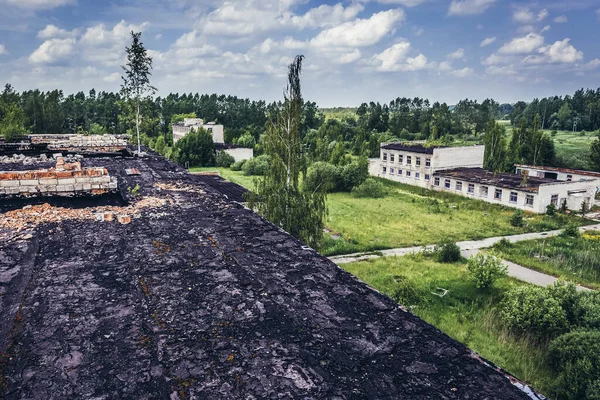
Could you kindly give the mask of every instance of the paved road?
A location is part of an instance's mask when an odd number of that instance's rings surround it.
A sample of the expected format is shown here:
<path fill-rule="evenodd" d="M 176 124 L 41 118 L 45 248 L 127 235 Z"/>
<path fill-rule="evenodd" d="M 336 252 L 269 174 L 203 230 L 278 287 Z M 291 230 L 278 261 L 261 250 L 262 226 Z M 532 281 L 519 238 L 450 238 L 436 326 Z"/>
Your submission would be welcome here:
<path fill-rule="evenodd" d="M 558 236 L 563 230 L 556 230 L 552 231 L 489 238 L 481 240 L 457 242 L 465 258 L 477 253 L 482 249 L 489 248 L 501 240 L 506 239 L 513 243 L 550 237 Z M 362 261 L 381 257 L 402 256 L 420 252 L 426 249 L 433 249 L 436 245 L 430 245 L 426 246 L 422 246 L 384 250 L 374 254 L 359 253 L 330 257 L 329 259 L 339 265 L 358 261 Z M 541 286 L 547 286 L 552 284 L 558 280 L 555 277 L 535 271 L 504 260 L 509 269 L 509 276 L 513 277 L 526 282 Z M 600 224 L 596 224 L 579 228 L 581 232 L 592 230 L 600 230 Z M 585 288 L 579 288 L 582 290 L 589 290 Z"/>

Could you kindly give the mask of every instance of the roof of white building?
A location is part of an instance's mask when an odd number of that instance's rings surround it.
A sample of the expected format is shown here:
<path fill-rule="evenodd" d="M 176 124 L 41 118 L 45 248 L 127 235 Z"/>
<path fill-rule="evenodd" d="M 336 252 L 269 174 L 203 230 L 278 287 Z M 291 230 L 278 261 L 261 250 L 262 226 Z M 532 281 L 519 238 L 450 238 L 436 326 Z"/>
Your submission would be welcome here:
<path fill-rule="evenodd" d="M 457 168 L 455 169 L 445 170 L 436 172 L 434 176 L 458 179 L 467 182 L 487 185 L 528 192 L 538 192 L 540 186 L 544 184 L 557 184 L 557 180 L 529 176 L 525 180 L 523 175 L 508 173 L 494 173 L 481 168 Z"/>
<path fill-rule="evenodd" d="M 561 172 L 569 174 L 574 174 L 595 177 L 600 179 L 600 174 L 599 172 L 580 170 L 564 168 L 557 167 L 537 166 L 519 164 L 515 164 L 515 167 L 522 168 L 534 169 L 548 171 L 557 172 Z"/>

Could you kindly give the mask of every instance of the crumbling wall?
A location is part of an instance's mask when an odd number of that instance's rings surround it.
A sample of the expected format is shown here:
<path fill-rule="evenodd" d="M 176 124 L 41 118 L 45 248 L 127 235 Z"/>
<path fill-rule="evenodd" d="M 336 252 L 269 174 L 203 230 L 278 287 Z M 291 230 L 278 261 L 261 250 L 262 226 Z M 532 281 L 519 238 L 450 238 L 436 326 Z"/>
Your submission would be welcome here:
<path fill-rule="evenodd" d="M 98 195 L 116 191 L 118 187 L 116 178 L 110 176 L 106 168 L 101 167 L 91 168 L 82 168 L 80 162 L 70 163 L 65 163 L 63 158 L 59 157 L 55 168 L 28 171 L 10 172 L 0 172 L 0 197 L 43 195 L 50 196 L 68 196 L 82 194 Z"/>

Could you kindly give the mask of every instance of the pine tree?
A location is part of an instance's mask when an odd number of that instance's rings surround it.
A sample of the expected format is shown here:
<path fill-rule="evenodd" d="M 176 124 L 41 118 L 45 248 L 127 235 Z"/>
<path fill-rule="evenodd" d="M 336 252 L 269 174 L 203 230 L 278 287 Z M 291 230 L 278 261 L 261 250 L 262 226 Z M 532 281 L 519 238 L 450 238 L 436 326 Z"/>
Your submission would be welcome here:
<path fill-rule="evenodd" d="M 319 191 L 314 192 L 301 190 L 300 183 L 306 174 L 307 168 L 306 156 L 302 148 L 300 127 L 302 118 L 303 100 L 301 94 L 300 75 L 304 56 L 297 56 L 294 61 L 289 67 L 288 82 L 284 97 L 284 101 L 277 111 L 276 120 L 269 123 L 264 143 L 266 153 L 270 159 L 270 167 L 266 175 L 257 182 L 256 192 L 250 199 L 250 206 L 270 221 L 305 243 L 315 248 L 319 246 L 323 233 L 323 220 L 327 212 L 325 201 L 325 194 Z"/>
<path fill-rule="evenodd" d="M 123 84 L 122 82 L 121 92 L 128 101 L 135 115 L 135 123 L 137 135 L 138 149 L 138 153 L 141 152 L 140 127 L 141 121 L 141 104 L 144 97 L 148 97 L 153 96 L 157 89 L 150 85 L 149 77 L 151 76 L 152 62 L 152 58 L 147 55 L 147 51 L 141 41 L 141 32 L 132 32 L 131 31 L 132 41 L 131 46 L 126 48 L 127 57 L 127 61 L 126 65 L 122 67 L 125 72 L 125 76 L 122 76 Z"/>

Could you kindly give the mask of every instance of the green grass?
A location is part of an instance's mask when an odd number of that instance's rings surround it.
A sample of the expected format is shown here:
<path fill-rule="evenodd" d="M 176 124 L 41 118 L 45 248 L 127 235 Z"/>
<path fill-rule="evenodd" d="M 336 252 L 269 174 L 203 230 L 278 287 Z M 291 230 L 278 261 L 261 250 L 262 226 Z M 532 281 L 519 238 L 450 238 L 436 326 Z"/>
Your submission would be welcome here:
<path fill-rule="evenodd" d="M 444 239 L 456 241 L 484 239 L 490 237 L 558 229 L 570 222 L 581 224 L 586 223 L 582 219 L 560 215 L 552 217 L 530 214 L 526 215 L 526 227 L 517 228 L 510 225 L 509 220 L 515 210 L 501 206 L 448 193 L 431 191 L 417 187 L 379 179 L 391 192 L 386 198 L 376 199 L 355 198 L 349 193 L 334 193 L 328 195 L 327 200 L 329 211 L 326 221 L 326 226 L 329 231 L 325 236 L 321 252 L 327 256 L 440 243 Z M 244 176 L 242 172 L 234 172 L 224 168 L 196 168 L 191 171 L 219 171 L 223 177 L 248 188 L 252 189 L 255 177 Z"/>
<path fill-rule="evenodd" d="M 600 237 L 598 233 L 588 232 L 582 237 L 577 238 L 567 237 L 559 237 L 515 243 L 509 246 L 496 246 L 494 250 L 498 251 L 503 258 L 526 267 L 592 288 L 600 289 Z"/>
<path fill-rule="evenodd" d="M 588 161 L 591 142 L 592 143 L 597 138 L 597 134 L 594 132 L 586 132 L 586 133 L 567 131 L 558 131 L 554 139 L 557 156 L 560 159 L 570 168 L 590 170 L 592 167 L 589 160 Z M 550 135 L 551 131 L 546 130 L 544 131 Z"/>
<path fill-rule="evenodd" d="M 411 311 L 426 321 L 477 352 L 490 361 L 531 385 L 538 391 L 549 391 L 553 378 L 546 364 L 546 347 L 531 342 L 527 339 L 517 337 L 503 329 L 497 315 L 498 304 L 506 290 L 516 285 L 527 285 L 513 279 L 505 278 L 498 280 L 490 291 L 480 291 L 469 281 L 464 263 L 448 264 L 441 264 L 420 255 L 415 256 L 383 258 L 343 265 L 343 268 L 374 288 L 393 297 L 397 285 L 395 276 L 404 276 L 420 292 L 423 300 L 416 306 L 410 307 Z M 450 291 L 442 298 L 432 294 L 439 287 Z"/>

